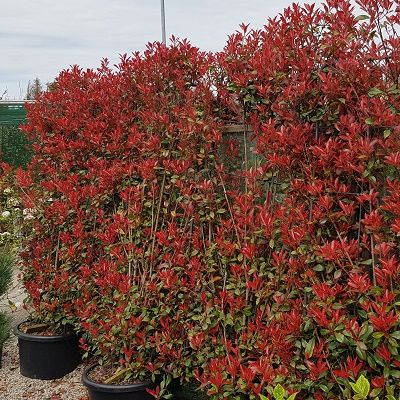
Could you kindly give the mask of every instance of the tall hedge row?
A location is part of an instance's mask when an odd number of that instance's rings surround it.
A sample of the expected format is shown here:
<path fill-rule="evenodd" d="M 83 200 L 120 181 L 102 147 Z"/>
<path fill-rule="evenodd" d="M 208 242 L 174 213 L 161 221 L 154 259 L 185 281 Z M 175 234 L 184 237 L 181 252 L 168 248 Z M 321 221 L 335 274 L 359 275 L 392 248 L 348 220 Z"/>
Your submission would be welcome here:
<path fill-rule="evenodd" d="M 116 70 L 104 61 L 98 70 L 69 69 L 61 73 L 51 91 L 42 95 L 28 110 L 29 123 L 24 128 L 34 143 L 35 156 L 29 167 L 29 174 L 17 173 L 28 206 L 36 208 L 35 231 L 24 252 L 23 280 L 39 318 L 57 325 L 72 323 L 84 332 L 83 347 L 109 363 L 120 365 L 135 378 L 166 374 L 184 381 L 196 380 L 212 399 L 258 398 L 279 382 L 303 399 L 349 398 L 350 382 L 362 374 L 370 380 L 375 397 L 400 394 L 399 318 L 400 147 L 399 54 L 399 3 L 388 0 L 358 0 L 362 13 L 358 17 L 348 0 L 329 0 L 320 7 L 293 5 L 256 32 L 244 25 L 230 37 L 222 53 L 205 54 L 185 41 L 173 41 L 169 47 L 151 43 L 144 53 L 122 58 Z M 245 124 L 244 141 L 224 140 L 221 153 L 221 140 L 226 123 Z M 153 394 L 160 399 L 166 393 L 160 386 Z"/>

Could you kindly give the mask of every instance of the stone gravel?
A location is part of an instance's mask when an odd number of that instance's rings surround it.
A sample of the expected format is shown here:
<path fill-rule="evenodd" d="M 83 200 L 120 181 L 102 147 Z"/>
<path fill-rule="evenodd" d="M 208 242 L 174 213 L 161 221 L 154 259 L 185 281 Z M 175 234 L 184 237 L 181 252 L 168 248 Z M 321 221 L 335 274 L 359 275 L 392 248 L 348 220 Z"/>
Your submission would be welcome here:
<path fill-rule="evenodd" d="M 0 400 L 88 400 L 86 390 L 81 383 L 81 377 L 84 366 L 80 365 L 76 370 L 62 378 L 55 380 L 45 381 L 23 377 L 19 371 L 19 360 L 17 338 L 13 335 L 5 345 L 3 351 L 3 362 L 0 371 Z"/>

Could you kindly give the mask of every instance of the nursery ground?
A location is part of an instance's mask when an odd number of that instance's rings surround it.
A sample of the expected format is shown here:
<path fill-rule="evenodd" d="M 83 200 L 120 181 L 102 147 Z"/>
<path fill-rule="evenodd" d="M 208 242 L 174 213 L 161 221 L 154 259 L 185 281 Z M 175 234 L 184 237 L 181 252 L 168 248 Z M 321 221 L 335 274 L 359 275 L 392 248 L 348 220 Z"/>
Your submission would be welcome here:
<path fill-rule="evenodd" d="M 20 375 L 19 368 L 18 346 L 16 337 L 12 336 L 5 346 L 3 353 L 3 364 L 0 370 L 0 399 L 5 400 L 87 400 L 86 391 L 81 382 L 81 378 L 83 366 L 79 366 L 76 370 L 61 379 L 46 381 L 26 378 Z"/>

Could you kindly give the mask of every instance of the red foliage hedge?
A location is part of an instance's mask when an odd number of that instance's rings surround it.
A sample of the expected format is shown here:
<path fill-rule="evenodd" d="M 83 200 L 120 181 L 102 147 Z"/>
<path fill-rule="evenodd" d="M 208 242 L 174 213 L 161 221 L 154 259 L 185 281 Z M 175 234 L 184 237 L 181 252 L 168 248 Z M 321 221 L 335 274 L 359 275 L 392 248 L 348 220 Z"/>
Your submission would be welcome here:
<path fill-rule="evenodd" d="M 399 319 L 400 148 L 399 29 L 400 4 L 388 0 L 358 1 L 364 15 L 356 17 L 349 1 L 330 0 L 320 7 L 294 5 L 278 17 L 269 20 L 262 31 L 248 31 L 246 26 L 230 37 L 224 51 L 215 55 L 203 53 L 185 41 L 175 41 L 168 47 L 153 43 L 144 53 L 122 58 L 117 70 L 110 69 L 105 61 L 97 71 L 75 68 L 61 73 L 52 89 L 30 107 L 26 131 L 34 142 L 35 157 L 29 168 L 33 181 L 21 175 L 18 180 L 37 209 L 35 232 L 24 255 L 24 282 L 40 318 L 57 324 L 74 323 L 85 333 L 85 347 L 109 362 L 116 362 L 130 369 L 135 377 L 165 373 L 186 380 L 197 378 L 214 399 L 256 397 L 278 381 L 290 391 L 300 391 L 299 397 L 321 399 L 349 396 L 348 380 L 363 374 L 371 380 L 375 396 L 400 392 Z M 228 141 L 230 162 L 241 147 L 244 161 L 241 168 L 232 175 L 220 146 L 224 120 L 250 124 L 253 132 L 251 145 L 258 157 L 251 157 L 248 145 Z"/>

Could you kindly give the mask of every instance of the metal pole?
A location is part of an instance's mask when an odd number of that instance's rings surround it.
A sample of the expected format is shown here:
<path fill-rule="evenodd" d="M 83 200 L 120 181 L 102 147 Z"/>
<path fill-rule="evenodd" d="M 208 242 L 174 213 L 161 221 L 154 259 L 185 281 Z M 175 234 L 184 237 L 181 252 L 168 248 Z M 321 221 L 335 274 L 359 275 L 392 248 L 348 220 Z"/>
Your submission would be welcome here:
<path fill-rule="evenodd" d="M 166 32 L 165 15 L 165 7 L 164 0 L 161 0 L 161 16 L 162 34 L 162 41 L 165 46 L 166 44 Z"/>

